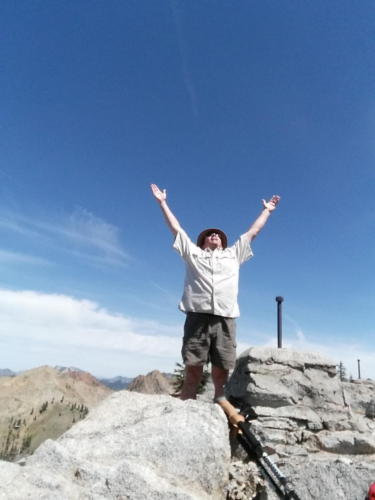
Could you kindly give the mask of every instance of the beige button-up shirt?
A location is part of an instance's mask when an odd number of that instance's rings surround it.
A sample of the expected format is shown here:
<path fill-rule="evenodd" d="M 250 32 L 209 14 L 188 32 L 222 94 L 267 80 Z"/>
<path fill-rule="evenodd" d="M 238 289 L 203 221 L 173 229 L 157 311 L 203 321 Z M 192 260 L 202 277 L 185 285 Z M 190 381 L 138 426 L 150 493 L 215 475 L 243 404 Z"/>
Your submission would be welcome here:
<path fill-rule="evenodd" d="M 179 305 L 179 309 L 184 312 L 199 312 L 234 318 L 239 316 L 239 308 L 237 300 L 238 293 L 239 271 L 240 265 L 253 256 L 248 237 L 244 233 L 234 245 L 225 249 L 202 249 L 192 242 L 183 229 L 177 233 L 173 246 L 185 261 L 186 265 L 186 272 L 183 296 Z"/>

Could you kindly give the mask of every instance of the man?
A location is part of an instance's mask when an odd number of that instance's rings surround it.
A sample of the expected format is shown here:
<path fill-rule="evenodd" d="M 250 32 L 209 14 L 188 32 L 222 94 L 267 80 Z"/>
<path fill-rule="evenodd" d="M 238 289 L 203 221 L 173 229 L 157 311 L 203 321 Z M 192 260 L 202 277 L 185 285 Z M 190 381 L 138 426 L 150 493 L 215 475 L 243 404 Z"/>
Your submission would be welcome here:
<path fill-rule="evenodd" d="M 250 244 L 263 227 L 281 199 L 275 195 L 267 202 L 262 200 L 263 210 L 247 232 L 231 247 L 227 248 L 227 238 L 224 232 L 219 229 L 209 229 L 202 231 L 198 237 L 196 245 L 191 241 L 168 206 L 166 190 L 160 190 L 157 185 L 151 184 L 152 193 L 160 206 L 168 226 L 175 237 L 174 247 L 186 263 L 186 273 L 184 291 L 179 307 L 186 315 L 182 352 L 183 360 L 185 364 L 185 376 L 180 398 L 184 400 L 196 398 L 197 390 L 202 377 L 204 365 L 210 361 L 212 365 L 212 378 L 215 389 L 215 401 L 224 396 L 224 387 L 227 381 L 229 372 L 234 367 L 236 356 L 235 318 L 239 316 L 239 309 L 237 305 L 239 266 L 253 256 Z"/>

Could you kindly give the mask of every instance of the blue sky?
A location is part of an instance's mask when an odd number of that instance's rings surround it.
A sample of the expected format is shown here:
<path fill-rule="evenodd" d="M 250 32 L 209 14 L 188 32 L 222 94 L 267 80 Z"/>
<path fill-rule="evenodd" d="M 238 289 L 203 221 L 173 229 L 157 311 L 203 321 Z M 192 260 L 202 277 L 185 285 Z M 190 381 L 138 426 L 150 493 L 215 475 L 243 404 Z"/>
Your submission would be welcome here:
<path fill-rule="evenodd" d="M 0 5 L 1 112 L 0 117 L 0 367 L 20 370 L 44 364 L 78 366 L 97 375 L 134 375 L 156 369 L 171 371 L 179 357 L 183 315 L 176 309 L 182 291 L 183 263 L 171 247 L 172 239 L 148 187 L 152 181 L 167 189 L 169 204 L 192 239 L 205 227 L 223 227 L 231 243 L 247 229 L 261 210 L 261 199 L 280 193 L 282 201 L 253 246 L 255 257 L 242 268 L 240 287 L 239 351 L 250 345 L 276 345 L 276 295 L 284 295 L 284 345 L 300 350 L 313 350 L 345 363 L 349 372 L 357 376 L 357 359 L 361 359 L 362 377 L 375 377 L 374 238 L 375 215 L 373 207 L 375 144 L 375 4 L 371 1 L 235 1 L 203 0 L 185 3 L 180 0 L 108 1 L 4 1 Z"/>

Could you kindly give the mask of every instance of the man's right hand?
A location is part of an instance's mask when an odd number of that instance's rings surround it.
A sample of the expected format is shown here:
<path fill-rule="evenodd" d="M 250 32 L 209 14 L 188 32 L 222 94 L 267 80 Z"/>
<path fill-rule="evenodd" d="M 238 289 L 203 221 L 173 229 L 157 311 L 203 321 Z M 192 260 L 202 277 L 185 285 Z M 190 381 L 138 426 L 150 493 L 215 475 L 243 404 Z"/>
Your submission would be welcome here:
<path fill-rule="evenodd" d="M 175 235 L 182 229 L 177 219 L 172 212 L 168 206 L 166 200 L 167 198 L 166 189 L 160 190 L 156 184 L 151 184 L 151 190 L 155 199 L 159 202 L 160 206 L 165 218 L 169 228 L 170 228 L 171 232 Z"/>
<path fill-rule="evenodd" d="M 155 184 L 151 184 L 151 189 L 154 196 L 156 200 L 160 203 L 164 201 L 166 201 L 167 198 L 166 189 L 160 190 L 158 186 Z"/>

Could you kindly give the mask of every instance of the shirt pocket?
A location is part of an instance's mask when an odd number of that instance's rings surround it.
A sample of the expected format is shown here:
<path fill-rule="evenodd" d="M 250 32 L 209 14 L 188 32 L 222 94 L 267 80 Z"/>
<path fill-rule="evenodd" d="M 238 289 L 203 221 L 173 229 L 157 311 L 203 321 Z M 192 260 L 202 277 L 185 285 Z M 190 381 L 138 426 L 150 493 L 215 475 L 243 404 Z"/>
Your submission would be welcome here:
<path fill-rule="evenodd" d="M 232 254 L 225 253 L 223 254 L 218 254 L 216 262 L 216 270 L 222 274 L 231 276 L 238 266 L 236 256 Z"/>
<path fill-rule="evenodd" d="M 212 259 L 211 255 L 207 252 L 208 253 L 194 253 L 191 257 L 191 261 L 190 261 L 192 268 L 196 271 L 194 271 L 199 279 L 203 279 L 208 278 L 212 276 L 213 269 L 212 264 Z"/>

